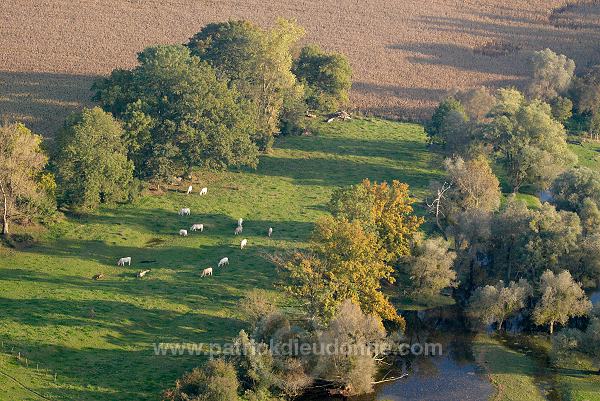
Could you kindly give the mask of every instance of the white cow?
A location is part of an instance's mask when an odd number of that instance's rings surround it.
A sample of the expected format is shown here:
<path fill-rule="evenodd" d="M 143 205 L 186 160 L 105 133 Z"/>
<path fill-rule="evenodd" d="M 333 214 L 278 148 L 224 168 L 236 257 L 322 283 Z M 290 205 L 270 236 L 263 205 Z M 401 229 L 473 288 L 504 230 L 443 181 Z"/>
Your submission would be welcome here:
<path fill-rule="evenodd" d="M 213 270 L 210 266 L 209 268 L 204 269 L 201 274 L 201 277 L 210 276 L 214 275 L 213 274 Z"/>
<path fill-rule="evenodd" d="M 229 260 L 228 257 L 225 257 L 221 259 L 218 263 L 218 267 L 223 267 L 221 266 L 227 265 L 229 264 Z"/>
<path fill-rule="evenodd" d="M 268 237 L 271 237 L 273 232 L 273 228 L 271 226 L 268 230 Z"/>
<path fill-rule="evenodd" d="M 244 239 L 241 241 L 240 248 L 241 249 L 243 250 L 244 248 L 247 244 L 248 240 L 246 239 Z"/>
<path fill-rule="evenodd" d="M 190 216 L 191 214 L 191 209 L 189 208 L 183 208 L 179 210 L 178 214 L 181 216 Z"/>
<path fill-rule="evenodd" d="M 199 231 L 203 232 L 204 227 L 203 224 L 193 224 L 190 229 L 190 231 Z"/>
<path fill-rule="evenodd" d="M 203 187 L 200 191 L 200 195 L 206 195 L 208 190 L 207 187 Z"/>
<path fill-rule="evenodd" d="M 131 266 L 131 262 L 132 258 L 130 257 L 125 257 L 120 259 L 119 259 L 117 264 L 119 265 L 117 266 L 125 266 L 125 264 L 129 264 L 127 265 Z"/>
<path fill-rule="evenodd" d="M 187 237 L 188 235 L 188 231 L 184 229 L 180 229 L 182 230 L 179 230 L 179 235 L 182 236 Z"/>
<path fill-rule="evenodd" d="M 150 270 L 143 270 L 137 273 L 137 277 L 140 278 L 144 277 L 149 271 L 150 273 Z"/>
<path fill-rule="evenodd" d="M 243 223 L 243 219 L 241 218 L 239 218 L 238 221 L 238 227 L 242 227 Z"/>
<path fill-rule="evenodd" d="M 191 184 L 188 188 L 187 192 L 188 196 L 191 192 L 192 194 L 193 188 L 193 187 Z"/>
<path fill-rule="evenodd" d="M 234 231 L 234 235 L 238 235 L 238 234 L 242 233 L 243 229 L 243 227 L 242 226 L 238 226 Z"/>

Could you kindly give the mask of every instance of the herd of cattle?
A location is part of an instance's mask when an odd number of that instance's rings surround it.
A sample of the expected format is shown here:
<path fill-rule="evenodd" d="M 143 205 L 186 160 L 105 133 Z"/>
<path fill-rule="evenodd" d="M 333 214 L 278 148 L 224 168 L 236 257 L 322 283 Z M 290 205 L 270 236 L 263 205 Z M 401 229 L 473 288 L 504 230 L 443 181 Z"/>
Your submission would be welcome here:
<path fill-rule="evenodd" d="M 131 266 L 132 258 L 130 257 L 123 257 L 118 260 L 117 265 L 120 266 Z M 234 231 L 234 235 L 242 234 L 243 230 L 243 218 L 238 218 L 237 225 Z M 197 231 L 204 232 L 204 224 L 200 223 L 196 223 L 190 227 L 189 231 L 195 232 Z M 202 270 L 201 277 L 212 276 L 213 274 L 213 267 L 209 267 Z M 191 208 L 181 208 L 178 213 L 179 216 L 191 216 Z M 229 257 L 223 257 L 218 262 L 217 267 L 223 267 L 229 264 Z M 240 241 L 240 249 L 242 250 L 248 245 L 248 239 L 245 238 Z M 143 270 L 137 273 L 136 277 L 141 278 L 151 271 L 149 270 Z M 186 229 L 179 230 L 179 235 L 186 237 L 188 236 L 188 230 Z M 209 190 L 205 187 L 200 190 L 200 195 L 206 195 Z M 268 227 L 267 236 L 271 237 L 273 233 L 273 227 Z M 103 278 L 104 274 L 99 274 L 92 277 L 96 280 Z M 187 191 L 188 195 L 192 193 L 193 188 L 190 184 Z"/>

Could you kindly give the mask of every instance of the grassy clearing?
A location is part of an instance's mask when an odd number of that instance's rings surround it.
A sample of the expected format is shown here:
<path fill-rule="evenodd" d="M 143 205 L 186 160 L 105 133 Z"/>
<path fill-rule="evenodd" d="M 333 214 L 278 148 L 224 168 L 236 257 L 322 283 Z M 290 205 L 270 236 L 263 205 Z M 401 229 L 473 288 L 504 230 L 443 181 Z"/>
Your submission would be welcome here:
<path fill-rule="evenodd" d="M 236 309 L 236 302 L 248 289 L 259 288 L 272 290 L 277 271 L 263 256 L 277 250 L 303 246 L 316 219 L 323 214 L 331 192 L 337 186 L 353 184 L 367 177 L 377 181 L 397 179 L 409 183 L 416 196 L 423 197 L 429 181 L 439 177 L 439 159 L 426 150 L 425 137 L 421 126 L 376 120 L 354 120 L 346 123 L 317 124 L 314 136 L 281 138 L 272 154 L 262 157 L 258 170 L 199 174 L 195 196 L 171 191 L 162 196 L 144 196 L 133 204 L 107 208 L 81 219 L 68 218 L 52 227 L 35 246 L 19 251 L 0 248 L 0 371 L 10 374 L 35 391 L 55 400 L 157 400 L 162 390 L 183 373 L 201 362 L 198 356 L 154 356 L 152 344 L 156 342 L 225 342 L 245 327 Z M 0 399 L 19 400 L 38 399 L 0 374 Z M 229 256 L 230 267 L 215 270 L 215 277 L 200 279 L 199 273 L 204 267 L 214 266 L 222 256 Z M 249 247 L 242 252 L 233 231 L 238 217 L 245 219 L 243 237 L 249 240 Z M 205 223 L 205 233 L 193 233 L 185 239 L 177 235 L 179 229 L 189 227 L 194 223 Z M 133 256 L 133 267 L 116 267 L 116 259 L 126 256 Z M 176 212 L 180 207 L 191 207 L 192 217 L 179 217 Z M 146 268 L 153 269 L 143 280 L 135 279 L 135 272 Z M 200 197 L 196 193 L 202 185 L 209 188 L 208 196 Z M 105 273 L 106 279 L 97 282 L 91 279 L 96 273 Z M 273 239 L 265 237 L 269 226 L 275 227 Z M 28 367 L 14 355 L 18 352 L 28 359 Z"/>
<path fill-rule="evenodd" d="M 569 401 L 600 401 L 600 375 L 597 374 L 599 368 L 593 365 L 586 355 L 574 354 L 569 360 L 561 361 L 557 367 L 559 374 L 557 378 L 561 391 L 564 396 L 564 400 Z"/>
<path fill-rule="evenodd" d="M 569 145 L 570 149 L 578 156 L 578 164 L 586 167 L 595 169 L 600 167 L 600 142 L 586 141 L 581 144 L 582 145 L 572 144 Z"/>
<path fill-rule="evenodd" d="M 545 400 L 534 381 L 533 377 L 536 373 L 536 364 L 532 359 L 525 355 L 507 348 L 499 341 L 493 338 L 483 335 L 478 335 L 474 341 L 474 352 L 480 365 L 485 369 L 489 378 L 496 388 L 498 393 L 493 397 L 493 401 L 519 401 L 523 400 L 534 401 L 541 401 Z"/>

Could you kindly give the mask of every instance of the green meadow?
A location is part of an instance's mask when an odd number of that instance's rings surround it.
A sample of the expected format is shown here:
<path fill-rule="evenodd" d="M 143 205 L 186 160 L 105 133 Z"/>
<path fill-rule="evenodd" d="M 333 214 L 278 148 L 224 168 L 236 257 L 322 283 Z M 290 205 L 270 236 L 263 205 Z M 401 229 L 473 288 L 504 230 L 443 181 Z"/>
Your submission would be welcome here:
<path fill-rule="evenodd" d="M 236 308 L 238 300 L 250 289 L 274 290 L 278 272 L 267 256 L 275 252 L 304 246 L 316 220 L 326 212 L 326 205 L 332 191 L 337 187 L 358 183 L 365 178 L 378 181 L 398 179 L 409 184 L 414 196 L 423 200 L 430 181 L 440 177 L 440 157 L 428 151 L 422 126 L 372 119 L 358 119 L 348 122 L 316 123 L 311 136 L 279 138 L 272 153 L 262 157 L 258 169 L 221 172 L 195 172 L 193 195 L 186 196 L 187 181 L 161 195 L 146 194 L 132 204 L 105 207 L 94 214 L 82 217 L 67 217 L 38 234 L 35 245 L 21 249 L 0 248 L 0 382 L 2 401 L 43 399 L 14 382 L 19 381 L 35 392 L 51 399 L 108 401 L 127 400 L 158 400 L 163 389 L 173 384 L 178 376 L 203 362 L 200 356 L 155 356 L 153 344 L 160 342 L 220 343 L 228 341 L 246 326 Z M 188 229 L 193 223 L 204 223 L 205 231 L 185 237 L 178 236 L 179 229 Z M 245 220 L 242 237 L 232 235 L 239 216 Z M 118 267 L 116 261 L 125 255 L 133 258 L 132 266 Z M 214 268 L 214 277 L 201 278 L 199 272 L 210 265 Z M 216 264 L 225 255 L 231 260 L 228 267 L 216 269 Z M 193 213 L 190 217 L 179 217 L 177 210 L 189 206 Z M 248 247 L 242 251 L 238 248 L 241 238 L 248 238 Z M 152 270 L 142 280 L 135 274 L 144 269 Z M 208 187 L 207 196 L 198 196 L 199 188 Z M 104 280 L 91 280 L 98 272 L 105 275 Z M 274 227 L 273 238 L 267 238 L 268 227 Z"/>

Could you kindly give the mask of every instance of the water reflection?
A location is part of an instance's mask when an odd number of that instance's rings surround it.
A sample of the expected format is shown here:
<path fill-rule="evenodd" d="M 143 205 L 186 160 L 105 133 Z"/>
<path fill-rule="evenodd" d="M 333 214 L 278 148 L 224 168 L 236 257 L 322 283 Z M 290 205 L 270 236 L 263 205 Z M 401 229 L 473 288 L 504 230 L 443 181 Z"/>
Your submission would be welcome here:
<path fill-rule="evenodd" d="M 408 400 L 439 401 L 462 400 L 467 401 L 488 400 L 493 392 L 492 386 L 475 363 L 472 351 L 472 337 L 465 329 L 465 320 L 457 307 L 445 307 L 424 312 L 403 314 L 407 319 L 409 330 L 407 337 L 410 342 L 431 343 L 441 343 L 443 348 L 443 354 L 439 356 L 421 356 L 404 359 L 407 377 L 383 386 L 379 387 L 376 395 L 373 400 L 403 401 Z"/>
<path fill-rule="evenodd" d="M 472 350 L 472 337 L 466 329 L 466 320 L 457 307 L 444 307 L 421 312 L 403 312 L 402 314 L 407 320 L 408 331 L 405 340 L 411 344 L 438 343 L 442 345 L 443 354 L 436 356 L 414 356 L 398 358 L 393 364 L 393 370 L 387 377 L 397 377 L 406 372 L 407 376 L 398 380 L 379 385 L 374 394 L 351 398 L 350 401 L 402 401 L 406 400 L 433 401 L 487 401 L 494 392 L 492 385 L 482 373 L 475 362 Z M 305 401 L 340 401 L 348 399 L 314 394 L 301 399 Z"/>

